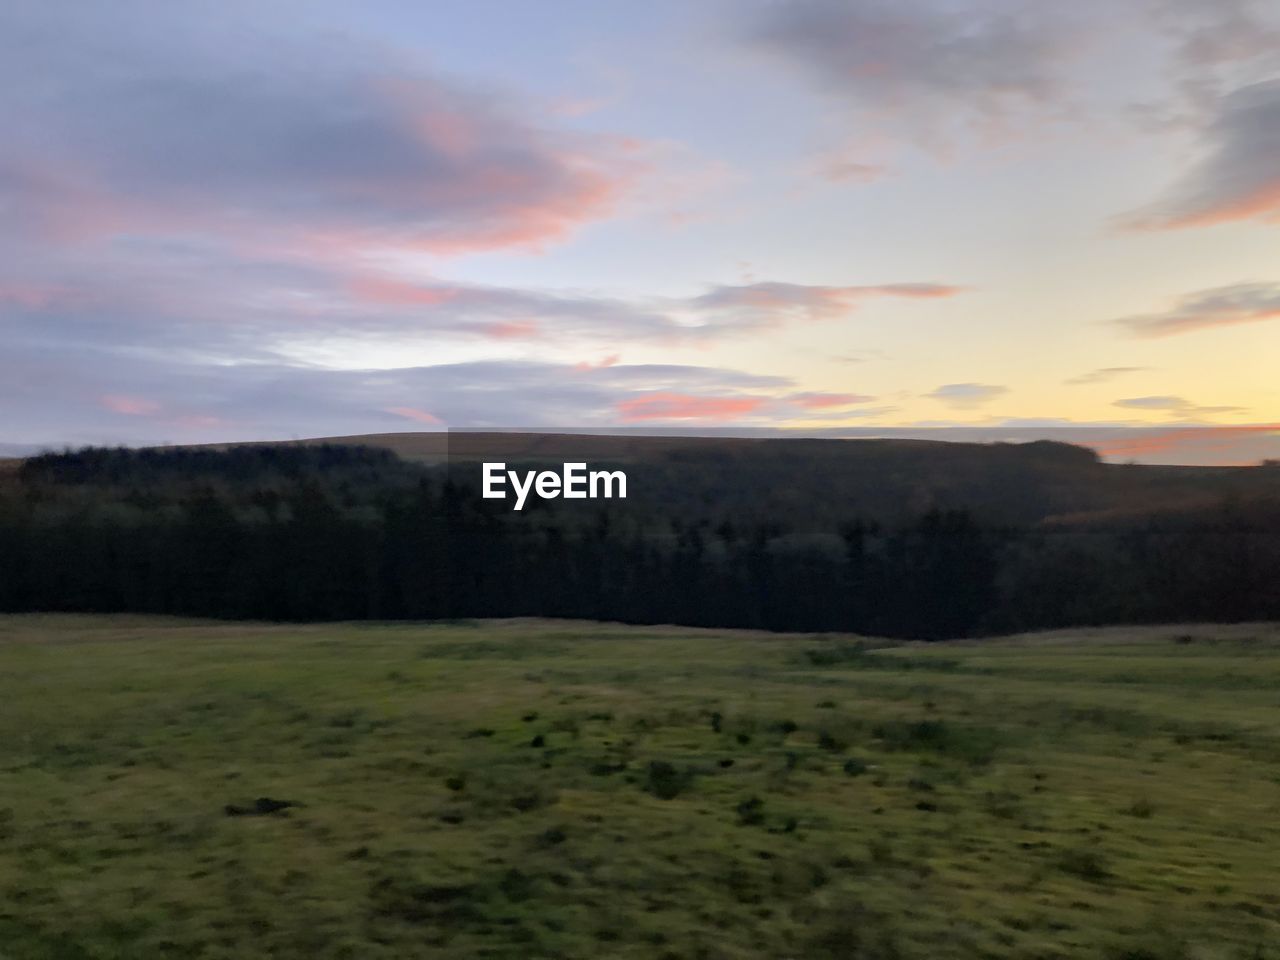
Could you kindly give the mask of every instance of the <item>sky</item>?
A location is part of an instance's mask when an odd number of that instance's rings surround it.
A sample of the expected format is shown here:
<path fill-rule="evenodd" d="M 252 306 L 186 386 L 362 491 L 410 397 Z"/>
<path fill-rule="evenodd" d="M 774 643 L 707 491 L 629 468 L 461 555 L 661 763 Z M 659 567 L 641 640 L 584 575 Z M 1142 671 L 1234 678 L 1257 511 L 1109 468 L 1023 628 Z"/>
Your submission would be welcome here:
<path fill-rule="evenodd" d="M 1111 459 L 1245 464 L 1280 452 L 1280 5 L 1246 0 L 655 0 L 641 4 L 587 0 L 363 0 L 8 2 L 0 19 L 0 445 L 192 443 L 474 427 L 793 430 L 828 435 L 1056 436 L 1092 444 Z"/>

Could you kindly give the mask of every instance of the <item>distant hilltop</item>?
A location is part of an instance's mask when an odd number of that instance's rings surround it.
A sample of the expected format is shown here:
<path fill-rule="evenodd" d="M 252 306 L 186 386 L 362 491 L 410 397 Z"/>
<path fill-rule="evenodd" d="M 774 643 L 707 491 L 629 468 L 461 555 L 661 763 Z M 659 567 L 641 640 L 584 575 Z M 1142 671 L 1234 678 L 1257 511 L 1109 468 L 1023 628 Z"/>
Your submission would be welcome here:
<path fill-rule="evenodd" d="M 623 461 L 662 459 L 684 455 L 790 455 L 839 457 L 912 453 L 925 456 L 994 449 L 1023 451 L 1021 455 L 1081 463 L 1098 461 L 1097 453 L 1085 446 L 1048 440 L 1014 442 L 940 438 L 814 437 L 772 433 L 760 436 L 733 436 L 676 434 L 492 431 L 432 431 L 324 437 L 291 440 L 201 445 L 219 449 L 261 443 L 276 445 L 357 445 L 390 450 L 405 460 L 428 463 L 503 458 L 534 461 L 590 458 Z"/>
<path fill-rule="evenodd" d="M 692 520 L 713 514 L 787 517 L 796 529 L 821 530 L 853 510 L 870 519 L 891 520 L 933 508 L 965 508 L 989 523 L 1041 523 L 1136 522 L 1137 518 L 1205 508 L 1230 497 L 1246 502 L 1277 495 L 1276 468 L 1107 464 L 1093 449 L 1056 441 L 977 442 L 913 439 L 848 439 L 669 435 L 436 431 L 361 435 L 241 444 L 216 444 L 148 449 L 214 453 L 235 450 L 358 448 L 383 452 L 406 467 L 432 469 L 444 464 L 475 465 L 456 473 L 459 481 L 480 487 L 480 462 L 555 466 L 567 462 L 624 465 L 629 478 L 628 501 L 637 512 Z M 216 465 L 183 457 L 182 471 L 213 469 Z M 16 472 L 19 461 L 9 461 L 7 472 Z"/>

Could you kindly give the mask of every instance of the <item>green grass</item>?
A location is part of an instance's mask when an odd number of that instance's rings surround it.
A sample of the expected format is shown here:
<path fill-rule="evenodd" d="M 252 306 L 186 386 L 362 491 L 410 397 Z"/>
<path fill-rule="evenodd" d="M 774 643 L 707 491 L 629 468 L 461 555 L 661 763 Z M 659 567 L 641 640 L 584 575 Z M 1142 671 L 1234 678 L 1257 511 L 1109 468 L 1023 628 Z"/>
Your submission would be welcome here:
<path fill-rule="evenodd" d="M 127 618 L 0 617 L 0 959 L 504 957 L 923 960 L 988 957 L 1138 960 L 1267 960 L 1280 955 L 1280 632 L 1274 626 L 1087 631 L 978 643 L 898 645 L 823 638 L 544 622 L 278 627 Z M 296 804 L 260 815 L 259 797 Z"/>

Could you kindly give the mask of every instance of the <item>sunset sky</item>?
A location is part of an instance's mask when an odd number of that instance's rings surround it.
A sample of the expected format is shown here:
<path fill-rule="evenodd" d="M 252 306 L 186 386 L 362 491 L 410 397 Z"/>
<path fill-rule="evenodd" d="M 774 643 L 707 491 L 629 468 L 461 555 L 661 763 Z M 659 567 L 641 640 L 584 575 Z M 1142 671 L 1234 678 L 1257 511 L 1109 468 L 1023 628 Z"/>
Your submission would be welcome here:
<path fill-rule="evenodd" d="M 1120 458 L 1240 463 L 1280 454 L 1280 6 L 1268 0 L 1022 0 L 659 0 L 645 3 L 501 0 L 311 0 L 82 3 L 9 1 L 0 12 L 0 439 L 6 444 L 184 443 L 471 427 L 728 427 L 900 433 L 958 425 L 1116 441 L 1118 426 L 1147 428 L 1104 453 Z"/>

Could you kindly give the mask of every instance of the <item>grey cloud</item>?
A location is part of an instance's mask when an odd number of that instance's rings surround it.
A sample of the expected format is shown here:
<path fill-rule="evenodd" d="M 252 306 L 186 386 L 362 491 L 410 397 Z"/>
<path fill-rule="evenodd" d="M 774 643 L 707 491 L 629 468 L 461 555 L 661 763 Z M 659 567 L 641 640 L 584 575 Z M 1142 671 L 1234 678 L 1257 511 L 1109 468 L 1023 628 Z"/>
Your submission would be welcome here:
<path fill-rule="evenodd" d="M 958 408 L 973 408 L 1008 393 L 1008 388 L 1003 386 L 977 383 L 944 384 L 925 396 Z"/>
<path fill-rule="evenodd" d="M 25 345 L 0 357 L 0 409 L 5 410 L 3 441 L 18 443 L 144 443 L 268 439 L 420 429 L 432 421 L 457 426 L 601 426 L 617 422 L 616 407 L 622 400 L 652 392 L 677 392 L 700 396 L 758 396 L 771 400 L 794 389 L 791 380 L 711 367 L 668 365 L 626 365 L 583 371 L 566 364 L 528 361 L 481 361 L 384 370 L 330 370 L 269 363 L 183 363 L 92 348 L 64 354 L 55 347 Z"/>
<path fill-rule="evenodd" d="M 1187 417 L 1196 417 L 1224 413 L 1243 412 L 1244 408 L 1233 406 L 1204 406 L 1195 404 L 1180 396 L 1164 395 L 1156 395 L 1115 400 L 1113 405 L 1124 408 L 1165 411 L 1171 414 Z"/>
<path fill-rule="evenodd" d="M 1280 80 L 1272 80 L 1243 87 L 1222 98 L 1202 138 L 1200 159 L 1153 204 L 1122 219 L 1122 225 L 1137 229 L 1165 229 L 1208 225 L 1230 221 L 1253 220 L 1269 223 L 1280 223 L 1280 166 L 1275 159 L 1280 155 Z"/>
<path fill-rule="evenodd" d="M 1107 382 L 1127 374 L 1144 371 L 1146 367 L 1107 367 L 1097 369 L 1068 379 L 1063 382 L 1067 385 L 1086 385 Z"/>
<path fill-rule="evenodd" d="M 1215 0 L 1211 4 L 1199 0 L 1156 0 L 1152 10 L 1155 21 L 1175 41 L 1175 57 L 1186 69 L 1221 66 L 1259 58 L 1273 65 L 1280 54 L 1280 33 L 1274 8 L 1256 0 Z"/>
<path fill-rule="evenodd" d="M 770 52 L 851 114 L 846 132 L 850 144 L 821 152 L 817 166 L 821 175 L 833 180 L 870 180 L 884 174 L 883 157 L 875 155 L 878 140 L 905 141 L 939 153 L 962 141 L 1044 129 L 1047 121 L 1154 120 L 1163 128 L 1195 121 L 1222 91 L 1275 76 L 1280 60 L 1280 15 L 1266 0 L 1143 0 L 1122 4 L 1093 0 L 1060 5 L 1029 0 L 911 0 L 777 0 L 761 4 L 744 31 L 749 44 Z M 1097 81 L 1121 53 L 1129 58 L 1126 78 L 1149 99 L 1116 108 L 1114 88 L 1101 92 Z"/>
<path fill-rule="evenodd" d="M 909 128 L 915 139 L 930 141 L 1031 111 L 1040 111 L 1064 96 L 1063 64 L 1071 58 L 1077 30 L 1063 8 L 1014 0 L 986 0 L 960 5 L 929 0 L 907 3 L 884 0 L 792 0 L 770 5 L 749 32 L 751 41 L 786 58 L 834 97 L 861 111 Z"/>
<path fill-rule="evenodd" d="M 1280 318 L 1280 283 L 1245 282 L 1192 292 L 1179 297 L 1170 308 L 1162 312 L 1120 318 L 1112 322 L 1128 329 L 1133 335 L 1146 338 L 1157 338 L 1217 327 Z"/>
<path fill-rule="evenodd" d="M 98 344 L 124 351 L 167 351 L 181 357 L 271 361 L 298 354 L 298 349 L 336 338 L 437 340 L 441 338 L 615 346 L 635 342 L 666 343 L 709 341 L 801 321 L 821 320 L 848 314 L 873 298 L 935 298 L 957 294 L 962 288 L 925 282 L 839 287 L 778 283 L 712 287 L 704 294 L 683 298 L 625 299 L 566 291 L 548 291 L 431 281 L 419 282 L 361 272 L 340 264 L 245 257 L 203 240 L 124 240 L 88 251 L 35 252 L 0 239 L 0 284 L 0 329 L 13 339 L 78 346 Z"/>
<path fill-rule="evenodd" d="M 1116 406 L 1143 409 L 1178 409 L 1188 406 L 1187 401 L 1180 397 L 1164 395 L 1166 396 L 1151 396 L 1123 399 L 1114 402 Z"/>

